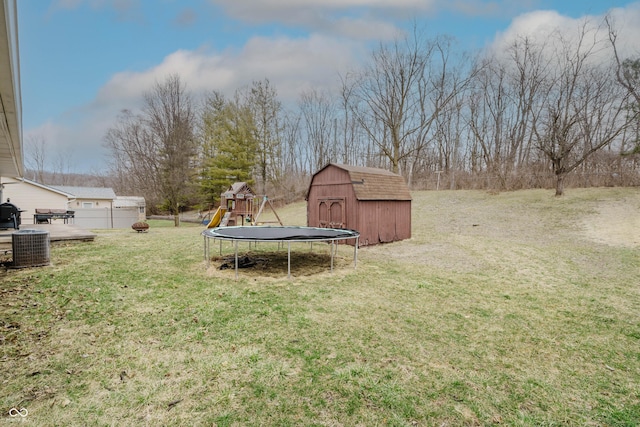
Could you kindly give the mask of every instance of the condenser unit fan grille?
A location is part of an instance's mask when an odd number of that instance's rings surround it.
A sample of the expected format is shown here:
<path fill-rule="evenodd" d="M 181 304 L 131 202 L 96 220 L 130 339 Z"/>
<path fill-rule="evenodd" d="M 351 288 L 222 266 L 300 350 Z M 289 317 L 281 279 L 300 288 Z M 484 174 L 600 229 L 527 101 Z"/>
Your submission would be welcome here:
<path fill-rule="evenodd" d="M 50 239 L 49 232 L 44 230 L 38 230 L 24 229 L 12 233 L 12 242 L 13 262 L 12 267 L 17 268 L 41 266 L 50 265 Z"/>

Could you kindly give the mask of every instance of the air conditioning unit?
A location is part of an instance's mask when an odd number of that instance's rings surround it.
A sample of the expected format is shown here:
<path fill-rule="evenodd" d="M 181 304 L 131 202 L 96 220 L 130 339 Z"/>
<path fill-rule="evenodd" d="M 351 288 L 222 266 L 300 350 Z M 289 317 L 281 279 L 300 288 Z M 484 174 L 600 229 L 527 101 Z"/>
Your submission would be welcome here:
<path fill-rule="evenodd" d="M 13 261 L 12 268 L 19 268 L 50 265 L 50 238 L 49 231 L 44 230 L 24 229 L 12 233 L 12 245 Z"/>

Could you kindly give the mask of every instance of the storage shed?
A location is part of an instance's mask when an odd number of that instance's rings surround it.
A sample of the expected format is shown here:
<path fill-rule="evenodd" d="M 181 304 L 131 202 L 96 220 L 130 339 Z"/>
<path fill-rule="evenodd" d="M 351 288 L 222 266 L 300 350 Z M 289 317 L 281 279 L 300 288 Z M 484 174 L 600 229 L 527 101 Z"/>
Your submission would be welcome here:
<path fill-rule="evenodd" d="M 328 164 L 313 175 L 307 194 L 307 226 L 316 227 L 344 228 L 360 231 L 360 246 L 366 246 L 411 238 L 411 195 L 403 177 L 383 169 L 334 164 Z"/>

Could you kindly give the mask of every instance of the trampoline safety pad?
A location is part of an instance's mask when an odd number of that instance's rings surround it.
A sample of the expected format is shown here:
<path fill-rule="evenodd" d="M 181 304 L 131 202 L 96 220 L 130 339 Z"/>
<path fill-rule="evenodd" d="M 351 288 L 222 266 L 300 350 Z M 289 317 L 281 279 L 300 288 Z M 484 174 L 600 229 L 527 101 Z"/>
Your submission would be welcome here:
<path fill-rule="evenodd" d="M 209 239 L 233 241 L 235 252 L 235 274 L 237 280 L 238 274 L 238 242 L 279 242 L 288 244 L 288 277 L 290 277 L 291 242 L 327 242 L 331 244 L 331 271 L 333 271 L 333 261 L 335 245 L 338 241 L 355 239 L 354 250 L 354 266 L 357 266 L 357 254 L 359 238 L 359 232 L 354 230 L 326 228 L 291 226 L 234 226 L 230 227 L 219 227 L 205 230 L 201 233 L 204 237 L 204 251 L 205 259 L 209 261 Z"/>

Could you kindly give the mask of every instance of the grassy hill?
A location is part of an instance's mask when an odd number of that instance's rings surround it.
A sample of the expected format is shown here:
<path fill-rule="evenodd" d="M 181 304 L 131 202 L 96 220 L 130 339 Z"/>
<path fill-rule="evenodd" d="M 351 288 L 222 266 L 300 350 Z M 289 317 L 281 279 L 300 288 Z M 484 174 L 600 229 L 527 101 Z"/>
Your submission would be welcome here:
<path fill-rule="evenodd" d="M 11 408 L 25 408 L 33 425 L 121 425 L 316 426 L 599 425 L 635 425 L 640 417 L 640 193 L 636 188 L 573 189 L 561 199 L 545 189 L 496 194 L 471 191 L 414 192 L 411 240 L 359 249 L 355 269 L 352 247 L 339 247 L 334 272 L 330 273 L 327 245 L 293 244 L 292 279 L 275 260 L 284 252 L 275 245 L 240 246 L 240 251 L 265 260 L 258 268 L 241 270 L 237 281 L 233 271 L 216 269 L 224 257 L 234 253 L 230 244 L 211 244 L 214 260 L 203 260 L 202 226 L 186 224 L 176 230 L 168 222 L 152 221 L 149 233 L 120 230 L 99 231 L 96 242 L 52 247 L 52 267 L 0 272 L 0 362 L 3 372 L 0 406 L 6 415 Z M 277 210 L 286 225 L 305 225 L 306 205 L 300 202 Z"/>

